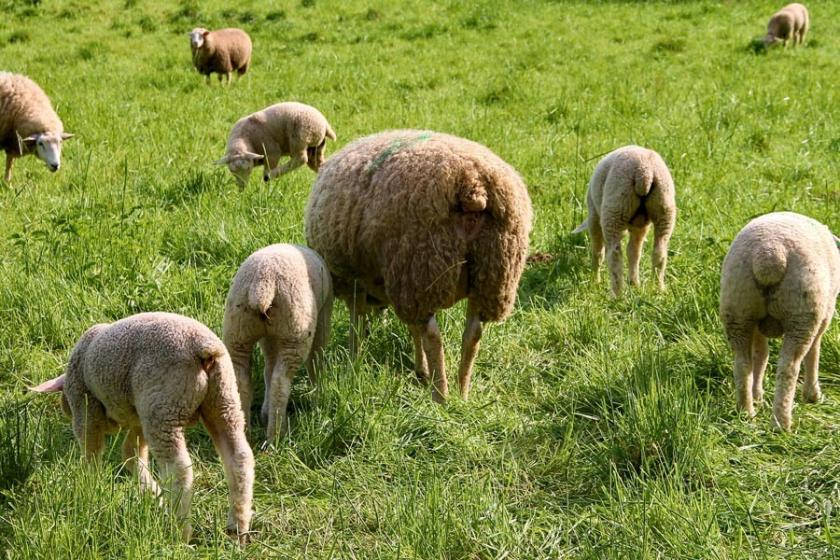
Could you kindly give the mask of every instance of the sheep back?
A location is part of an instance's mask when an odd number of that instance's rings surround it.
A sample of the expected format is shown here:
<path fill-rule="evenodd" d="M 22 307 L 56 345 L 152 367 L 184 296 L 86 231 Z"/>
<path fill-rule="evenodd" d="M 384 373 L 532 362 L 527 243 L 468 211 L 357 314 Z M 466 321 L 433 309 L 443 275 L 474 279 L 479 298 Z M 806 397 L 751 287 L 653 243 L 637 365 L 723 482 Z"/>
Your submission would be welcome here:
<path fill-rule="evenodd" d="M 485 147 L 461 138 L 429 131 L 399 130 L 372 135 L 353 142 L 330 158 L 321 168 L 307 203 L 305 228 L 308 244 L 323 256 L 332 273 L 336 295 L 345 297 L 352 293 L 354 282 L 360 281 L 370 295 L 386 304 L 391 303 L 401 320 L 411 323 L 426 321 L 438 309 L 449 307 L 463 297 L 469 297 L 483 321 L 501 320 L 511 312 L 527 252 L 533 212 L 526 187 L 514 169 Z"/>
<path fill-rule="evenodd" d="M 0 72 L 0 148 L 9 153 L 20 155 L 20 149 L 18 136 L 24 138 L 37 133 L 54 132 L 59 134 L 63 133 L 63 124 L 55 112 L 47 95 L 34 81 L 23 75 L 6 72 Z"/>

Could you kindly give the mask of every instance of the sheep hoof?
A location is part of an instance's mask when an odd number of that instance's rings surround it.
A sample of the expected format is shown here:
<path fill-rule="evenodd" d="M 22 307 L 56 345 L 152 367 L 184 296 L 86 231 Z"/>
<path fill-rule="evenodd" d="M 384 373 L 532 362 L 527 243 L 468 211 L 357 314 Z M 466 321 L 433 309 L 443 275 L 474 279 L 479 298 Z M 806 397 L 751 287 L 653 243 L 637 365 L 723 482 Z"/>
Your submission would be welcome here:
<path fill-rule="evenodd" d="M 819 403 L 824 401 L 825 399 L 824 395 L 818 389 L 817 391 L 804 389 L 802 395 L 803 401 L 807 403 Z"/>

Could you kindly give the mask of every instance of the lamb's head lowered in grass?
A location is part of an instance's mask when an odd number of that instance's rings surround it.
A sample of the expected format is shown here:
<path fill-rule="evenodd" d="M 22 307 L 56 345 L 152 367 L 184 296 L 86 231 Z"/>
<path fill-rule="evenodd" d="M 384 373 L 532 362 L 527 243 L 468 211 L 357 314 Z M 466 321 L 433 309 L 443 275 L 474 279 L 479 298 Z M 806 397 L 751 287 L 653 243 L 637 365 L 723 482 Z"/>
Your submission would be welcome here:
<path fill-rule="evenodd" d="M 240 189 L 244 189 L 249 179 L 255 165 L 263 163 L 265 159 L 263 155 L 245 151 L 240 153 L 230 153 L 215 162 L 218 165 L 226 165 L 235 178 Z"/>

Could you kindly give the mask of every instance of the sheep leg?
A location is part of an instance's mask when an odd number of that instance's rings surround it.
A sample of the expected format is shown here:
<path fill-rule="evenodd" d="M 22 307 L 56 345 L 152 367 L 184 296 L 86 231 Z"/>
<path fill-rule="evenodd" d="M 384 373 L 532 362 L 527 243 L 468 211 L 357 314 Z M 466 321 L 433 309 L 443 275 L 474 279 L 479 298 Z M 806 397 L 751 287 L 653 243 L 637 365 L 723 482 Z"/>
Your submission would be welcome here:
<path fill-rule="evenodd" d="M 366 292 L 361 286 L 355 285 L 353 294 L 347 299 L 347 303 L 350 313 L 350 337 L 349 342 L 351 358 L 355 360 L 359 355 L 361 347 L 361 342 L 364 335 L 368 311 L 366 302 L 367 298 Z"/>
<path fill-rule="evenodd" d="M 305 367 L 310 381 L 313 385 L 317 384 L 318 378 L 324 366 L 324 354 L 329 340 L 330 330 L 330 324 L 332 312 L 332 298 L 330 298 L 324 304 L 319 313 L 315 332 L 310 351 L 305 364 Z"/>
<path fill-rule="evenodd" d="M 161 492 L 149 469 L 149 450 L 148 445 L 143 435 L 142 429 L 138 426 L 134 426 L 129 430 L 124 439 L 122 449 L 123 459 L 129 471 L 138 477 L 141 489 L 151 491 L 155 496 L 159 496 Z"/>
<path fill-rule="evenodd" d="M 192 532 L 189 516 L 192 495 L 193 475 L 191 460 L 187 449 L 183 426 L 160 422 L 161 414 L 154 411 L 148 416 L 154 420 L 151 426 L 147 420 L 143 422 L 143 431 L 147 436 L 149 446 L 161 466 L 162 481 L 168 492 L 172 507 L 178 518 L 184 542 L 189 542 Z"/>
<path fill-rule="evenodd" d="M 205 85 L 210 86 L 211 84 L 211 73 L 210 75 L 209 73 L 205 75 Z"/>
<path fill-rule="evenodd" d="M 104 407 L 90 392 L 84 389 L 79 402 L 75 399 L 71 404 L 73 423 L 73 431 L 84 451 L 85 459 L 89 461 L 95 459 L 101 455 L 105 442 L 106 428 L 110 422 L 106 415 Z"/>
<path fill-rule="evenodd" d="M 11 183 L 12 173 L 12 168 L 15 157 L 11 154 L 7 152 L 6 157 L 4 179 L 7 184 Z"/>
<path fill-rule="evenodd" d="M 754 325 L 748 325 L 741 328 L 728 328 L 727 333 L 734 356 L 734 383 L 736 390 L 738 410 L 745 412 L 750 419 L 755 416 L 753 401 L 753 377 L 754 373 L 753 366 L 753 335 Z"/>
<path fill-rule="evenodd" d="M 448 387 L 445 369 L 444 354 L 441 335 L 438 325 L 433 315 L 423 326 L 421 332 L 422 345 L 425 351 L 428 361 L 432 383 L 432 397 L 434 402 L 443 403 L 448 395 Z"/>
<path fill-rule="evenodd" d="M 805 370 L 802 391 L 802 396 L 804 401 L 810 403 L 816 403 L 823 399 L 819 383 L 818 376 L 821 342 L 822 337 L 828 325 L 828 320 L 821 327 L 804 359 Z"/>
<path fill-rule="evenodd" d="M 604 227 L 604 235 L 606 246 L 607 260 L 610 273 L 612 292 L 615 297 L 620 297 L 623 287 L 623 257 L 621 244 L 623 231 L 616 227 L 608 228 Z"/>
<path fill-rule="evenodd" d="M 267 181 L 289 172 L 303 165 L 307 164 L 308 160 L 306 149 L 302 150 L 291 155 L 291 159 L 278 168 L 274 168 L 266 172 L 267 176 L 263 178 Z"/>
<path fill-rule="evenodd" d="M 226 84 L 224 84 L 228 86 L 231 84 L 232 80 L 232 74 L 231 72 L 227 72 L 226 75 Z"/>
<path fill-rule="evenodd" d="M 235 342 L 230 339 L 225 339 L 225 345 L 229 352 L 234 369 L 242 408 L 244 414 L 246 427 L 250 426 L 251 408 L 253 400 L 253 386 L 251 376 L 251 365 L 253 344 Z"/>
<path fill-rule="evenodd" d="M 202 421 L 206 428 L 222 461 L 229 490 L 230 507 L 228 516 L 227 533 L 237 538 L 240 544 L 247 544 L 252 511 L 252 506 L 254 475 L 254 457 L 245 435 L 243 422 L 239 414 L 235 389 L 225 386 L 225 378 L 219 378 L 218 383 L 208 387 L 208 392 L 200 408 Z"/>
<path fill-rule="evenodd" d="M 476 356 L 479 349 L 482 332 L 482 327 L 480 317 L 477 312 L 468 308 L 466 323 L 462 338 L 461 359 L 459 369 L 459 384 L 461 397 L 465 400 L 468 400 L 470 390 L 472 371 Z"/>
<path fill-rule="evenodd" d="M 815 337 L 815 333 L 786 333 L 782 342 L 777 371 L 773 413 L 775 427 L 784 431 L 790 431 L 792 423 L 792 410 L 798 376 L 801 364 L 806 354 L 811 347 Z"/>
<path fill-rule="evenodd" d="M 753 334 L 752 351 L 753 383 L 752 390 L 753 403 L 757 406 L 762 406 L 764 394 L 763 384 L 764 376 L 768 362 L 769 353 L 768 340 L 756 327 Z"/>
<path fill-rule="evenodd" d="M 273 379 L 273 373 L 276 367 L 278 351 L 273 339 L 269 338 L 263 338 L 259 343 L 264 359 L 264 391 L 263 402 L 261 407 L 260 418 L 262 423 L 267 426 L 269 421 L 271 405 L 271 387 Z"/>
<path fill-rule="evenodd" d="M 665 290 L 665 273 L 667 264 L 668 248 L 669 243 L 673 230 L 673 222 L 667 219 L 654 223 L 654 242 L 652 256 L 652 265 L 657 278 L 657 286 L 659 290 Z"/>
<path fill-rule="evenodd" d="M 589 218 L 589 230 L 591 241 L 591 262 L 594 276 L 596 281 L 600 282 L 600 268 L 604 258 L 604 238 L 599 216 L 590 211 Z"/>
<path fill-rule="evenodd" d="M 629 276 L 629 280 L 632 285 L 636 286 L 640 286 L 640 263 L 642 247 L 650 226 L 646 225 L 642 227 L 630 227 L 630 234 L 627 246 L 628 256 Z"/>
<path fill-rule="evenodd" d="M 418 382 L 424 385 L 428 384 L 429 380 L 429 372 L 426 354 L 423 348 L 422 339 L 423 327 L 419 325 L 409 325 L 408 327 L 412 337 L 414 349 L 414 364 L 415 372 Z"/>
<path fill-rule="evenodd" d="M 280 436 L 285 434 L 288 426 L 287 417 L 287 408 L 292 386 L 293 379 L 302 362 L 296 347 L 282 349 L 278 357 L 272 376 L 270 395 L 271 402 L 268 417 L 266 436 L 267 442 L 273 442 L 278 432 Z"/>

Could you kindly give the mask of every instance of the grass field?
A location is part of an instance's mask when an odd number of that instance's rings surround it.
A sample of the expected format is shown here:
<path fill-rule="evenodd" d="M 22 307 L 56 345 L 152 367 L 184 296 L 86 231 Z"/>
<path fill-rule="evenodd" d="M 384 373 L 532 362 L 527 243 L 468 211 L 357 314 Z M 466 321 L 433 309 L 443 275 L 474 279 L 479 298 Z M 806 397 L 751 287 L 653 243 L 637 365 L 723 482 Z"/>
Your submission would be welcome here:
<path fill-rule="evenodd" d="M 837 558 L 840 552 L 840 327 L 835 324 L 824 337 L 821 370 L 825 403 L 795 406 L 793 434 L 774 433 L 766 403 L 753 422 L 737 416 L 731 374 L 731 358 L 717 315 L 719 266 L 732 238 L 751 217 L 774 210 L 798 210 L 840 230 L 840 2 L 808 2 L 813 25 L 805 48 L 757 54 L 749 45 L 783 1 L 649 3 L 621 2 L 338 0 L 204 2 L 0 0 L 0 69 L 28 74 L 43 86 L 74 139 L 65 144 L 62 170 L 53 176 L 35 157 L 17 160 L 12 188 L 0 188 L 0 543 L 9 558 L 727 558 Z M 299 100 L 320 108 L 340 137 L 328 152 L 359 136 L 389 128 L 428 128 L 467 137 L 490 147 L 524 176 L 536 210 L 531 252 L 549 253 L 552 259 L 527 267 L 512 318 L 486 329 L 469 403 L 454 397 L 442 407 L 412 383 L 410 338 L 391 313 L 375 324 L 359 361 L 347 358 L 347 308 L 337 304 L 324 384 L 315 389 L 299 374 L 290 405 L 291 432 L 274 448 L 257 454 L 253 543 L 242 551 L 223 535 L 228 496 L 218 459 L 203 428 L 189 432 L 196 473 L 192 545 L 181 544 L 173 519 L 133 485 L 120 466 L 119 439 L 112 439 L 103 463 L 85 466 L 55 397 L 27 395 L 26 387 L 60 373 L 77 338 L 89 325 L 142 311 L 165 310 L 193 316 L 220 333 L 225 293 L 239 263 L 254 250 L 274 242 L 303 242 L 303 209 L 314 175 L 304 168 L 265 186 L 255 177 L 241 194 L 227 170 L 211 164 L 222 155 L 230 126 L 237 118 L 281 100 Z M 586 183 L 601 154 L 633 142 L 659 151 L 673 171 L 680 211 L 672 246 L 665 294 L 654 291 L 646 245 L 642 287 L 616 302 L 589 276 L 588 238 L 568 233 L 584 218 Z M 191 65 L 186 31 L 196 27 L 243 26 L 254 38 L 253 70 L 229 88 L 207 87 Z M 457 363 L 463 305 L 440 314 L 450 373 Z"/>

